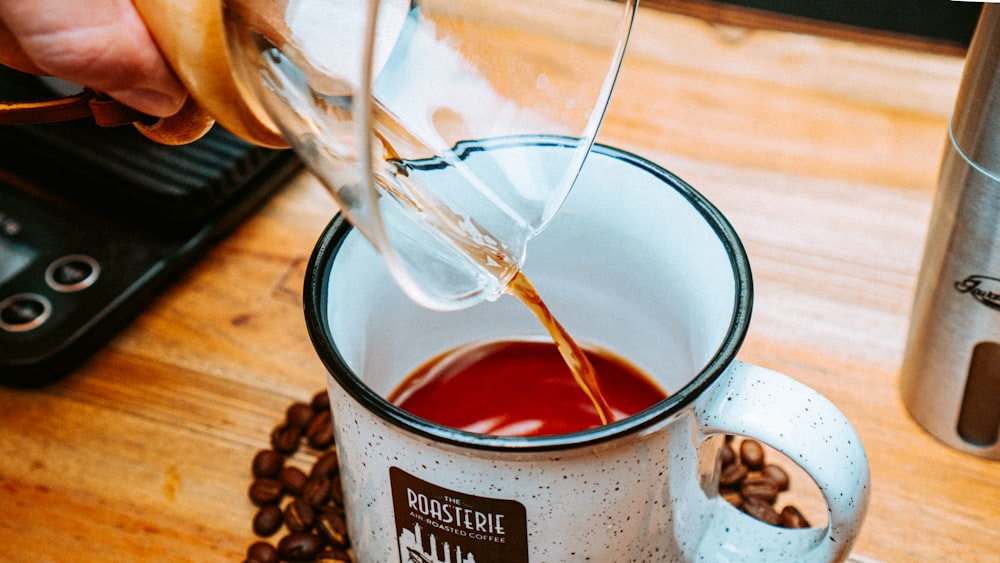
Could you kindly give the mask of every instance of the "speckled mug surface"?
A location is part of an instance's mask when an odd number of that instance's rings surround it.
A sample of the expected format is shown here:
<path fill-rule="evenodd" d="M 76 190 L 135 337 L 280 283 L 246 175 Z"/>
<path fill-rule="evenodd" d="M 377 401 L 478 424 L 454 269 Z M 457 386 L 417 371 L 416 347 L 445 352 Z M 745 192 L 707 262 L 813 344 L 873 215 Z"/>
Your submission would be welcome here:
<path fill-rule="evenodd" d="M 328 379 L 350 531 L 357 561 L 378 563 L 754 561 L 832 561 L 846 559 L 865 514 L 869 492 L 869 464 L 859 438 L 845 417 L 825 398 L 788 377 L 735 359 L 749 324 L 752 296 L 750 270 L 740 241 L 721 213 L 687 184 L 655 164 L 613 148 L 596 146 L 571 194 L 551 224 L 529 244 L 524 270 L 554 314 L 575 339 L 614 351 L 645 371 L 669 393 L 669 398 L 629 418 L 597 429 L 566 435 L 518 438 L 470 434 L 431 423 L 398 409 L 383 399 L 413 370 L 427 360 L 461 344 L 495 338 L 544 336 L 546 331 L 522 303 L 509 296 L 457 312 L 435 312 L 416 306 L 398 289 L 371 246 L 340 217 L 334 219 L 316 246 L 306 279 L 306 318 L 314 345 L 330 373 Z M 829 506 L 826 528 L 785 529 L 769 526 L 739 512 L 718 496 L 719 450 L 725 433 L 757 438 L 796 461 L 815 481 Z M 516 158 L 559 159 L 559 138 L 535 138 L 514 148 Z M 488 166 L 490 149 L 468 153 L 465 166 Z"/>

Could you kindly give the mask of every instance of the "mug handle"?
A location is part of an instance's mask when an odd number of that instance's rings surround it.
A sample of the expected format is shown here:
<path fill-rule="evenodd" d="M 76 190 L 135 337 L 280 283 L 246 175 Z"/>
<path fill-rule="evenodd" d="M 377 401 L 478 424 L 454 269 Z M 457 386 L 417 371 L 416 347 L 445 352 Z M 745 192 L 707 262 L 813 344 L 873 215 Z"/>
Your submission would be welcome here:
<path fill-rule="evenodd" d="M 866 512 L 870 494 L 870 475 L 867 457 L 859 437 L 845 416 L 829 401 L 814 390 L 785 375 L 767 369 L 736 361 L 729 367 L 695 407 L 702 438 L 720 434 L 736 434 L 757 440 L 774 448 L 793 460 L 815 481 L 827 504 L 828 520 L 826 529 L 786 529 L 763 523 L 731 507 L 719 496 L 711 514 L 711 521 L 697 548 L 696 561 L 739 561 L 784 559 L 798 561 L 842 561 L 848 557 Z"/>

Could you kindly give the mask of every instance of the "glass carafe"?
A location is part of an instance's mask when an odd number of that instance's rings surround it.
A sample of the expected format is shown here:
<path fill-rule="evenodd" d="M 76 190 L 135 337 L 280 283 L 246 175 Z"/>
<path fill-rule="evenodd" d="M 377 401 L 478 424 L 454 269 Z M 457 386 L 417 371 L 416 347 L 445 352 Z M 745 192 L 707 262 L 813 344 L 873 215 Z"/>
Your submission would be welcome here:
<path fill-rule="evenodd" d="M 635 0 L 486 1 L 482 0 L 223 0 L 228 50 L 243 98 L 266 113 L 335 198 L 343 213 L 385 258 L 397 282 L 416 302 L 436 310 L 458 309 L 499 296 L 525 259 L 528 241 L 545 227 L 568 193 L 593 142 L 617 76 L 634 15 Z M 553 143 L 570 148 L 558 162 L 531 147 Z"/>

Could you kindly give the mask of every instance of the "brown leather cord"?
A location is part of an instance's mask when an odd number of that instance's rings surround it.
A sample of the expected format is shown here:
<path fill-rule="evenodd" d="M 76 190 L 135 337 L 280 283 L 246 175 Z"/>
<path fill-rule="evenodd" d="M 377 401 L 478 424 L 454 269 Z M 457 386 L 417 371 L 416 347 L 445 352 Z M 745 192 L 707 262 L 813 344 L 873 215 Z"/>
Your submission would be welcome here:
<path fill-rule="evenodd" d="M 213 126 L 214 120 L 189 97 L 178 113 L 168 118 L 153 117 L 133 109 L 107 96 L 85 88 L 81 93 L 63 97 L 36 101 L 14 102 L 0 102 L 0 125 L 19 125 L 52 123 L 92 117 L 97 125 L 103 127 L 114 127 L 131 124 L 144 136 L 158 143 L 166 145 L 182 145 L 198 140 Z"/>
<path fill-rule="evenodd" d="M 98 126 L 111 127 L 136 123 L 153 123 L 156 119 L 133 109 L 115 100 L 89 89 L 85 89 L 78 94 L 57 98 L 35 101 L 9 102 L 0 102 L 0 125 L 38 124 L 58 122 L 93 117 Z"/>

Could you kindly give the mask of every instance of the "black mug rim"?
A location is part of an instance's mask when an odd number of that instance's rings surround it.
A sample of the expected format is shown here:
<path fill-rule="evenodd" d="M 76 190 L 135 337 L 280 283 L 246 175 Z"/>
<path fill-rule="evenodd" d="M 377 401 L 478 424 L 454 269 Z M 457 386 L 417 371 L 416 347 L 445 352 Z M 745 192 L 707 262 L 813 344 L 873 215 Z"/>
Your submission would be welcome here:
<path fill-rule="evenodd" d="M 655 405 L 625 419 L 600 427 L 573 433 L 549 436 L 521 437 L 494 436 L 467 432 L 437 424 L 411 414 L 394 405 L 368 387 L 353 373 L 336 348 L 329 328 L 326 298 L 331 268 L 341 246 L 353 228 L 342 214 L 337 214 L 325 228 L 311 254 L 304 283 L 304 310 L 307 329 L 315 350 L 331 376 L 356 401 L 391 425 L 434 441 L 480 450 L 529 452 L 564 450 L 606 442 L 656 426 L 689 406 L 716 381 L 735 359 L 747 332 L 752 309 L 753 287 L 749 261 L 742 243 L 731 224 L 719 210 L 701 194 L 674 174 L 649 160 L 607 145 L 595 144 L 591 152 L 614 158 L 643 169 L 683 196 L 700 214 L 713 230 L 727 251 L 734 279 L 734 307 L 726 333 L 711 360 L 686 385 Z M 543 146 L 572 146 L 575 140 L 549 136 L 525 136 L 519 143 Z M 477 151 L 489 145 L 487 141 L 476 143 Z M 507 146 L 512 142 L 509 137 L 500 141 Z"/>

